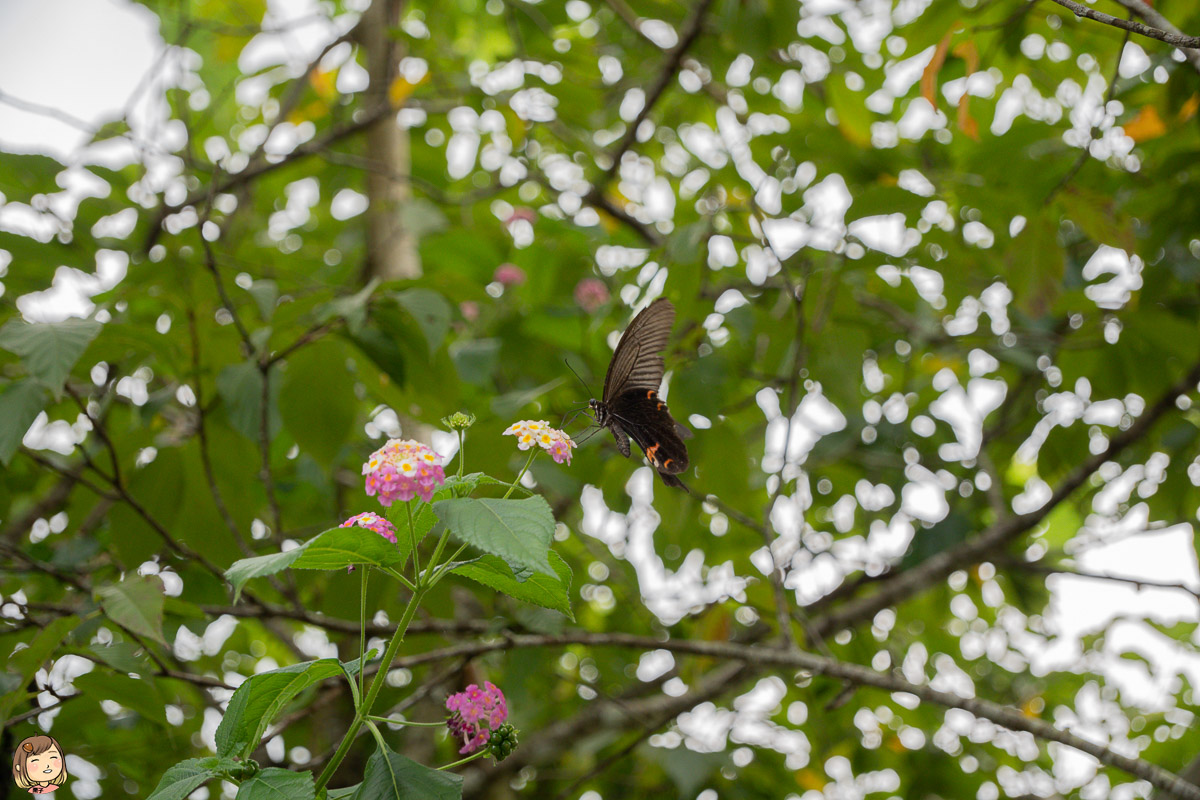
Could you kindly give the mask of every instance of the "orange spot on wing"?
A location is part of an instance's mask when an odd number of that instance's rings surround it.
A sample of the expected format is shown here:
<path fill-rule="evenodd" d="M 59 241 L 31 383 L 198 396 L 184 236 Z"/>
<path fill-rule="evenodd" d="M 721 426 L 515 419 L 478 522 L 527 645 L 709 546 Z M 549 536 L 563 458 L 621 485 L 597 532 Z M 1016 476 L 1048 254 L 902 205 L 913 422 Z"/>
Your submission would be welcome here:
<path fill-rule="evenodd" d="M 659 448 L 659 444 L 657 443 L 646 449 L 646 455 L 653 465 L 657 466 L 658 464 L 655 454 Z"/>
<path fill-rule="evenodd" d="M 662 410 L 664 406 L 664 403 L 660 401 L 660 402 L 657 403 L 657 410 Z"/>
<path fill-rule="evenodd" d="M 662 465 L 664 468 L 668 467 L 672 463 L 673 459 L 666 459 Z"/>
<path fill-rule="evenodd" d="M 653 399 L 655 394 L 655 390 L 649 390 L 647 393 L 647 398 L 649 399 Z"/>

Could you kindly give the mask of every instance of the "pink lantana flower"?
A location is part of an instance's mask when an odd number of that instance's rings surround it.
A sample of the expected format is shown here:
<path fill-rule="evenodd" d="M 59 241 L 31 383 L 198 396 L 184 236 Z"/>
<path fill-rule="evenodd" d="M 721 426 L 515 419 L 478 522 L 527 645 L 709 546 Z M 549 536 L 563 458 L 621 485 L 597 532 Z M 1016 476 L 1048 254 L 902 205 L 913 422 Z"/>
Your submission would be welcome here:
<path fill-rule="evenodd" d="M 407 502 L 417 495 L 429 503 L 435 488 L 444 483 L 443 457 L 429 447 L 414 440 L 391 439 L 382 447 L 371 455 L 361 470 L 366 477 L 366 493 L 370 496 L 377 496 L 383 506 L 387 507 L 397 500 Z"/>
<path fill-rule="evenodd" d="M 464 691 L 452 694 L 446 699 L 446 708 L 453 713 L 447 721 L 447 726 L 454 739 L 463 743 L 458 753 L 465 755 L 476 752 L 488 744 L 492 732 L 506 721 L 508 714 L 506 700 L 501 690 L 486 680 L 482 689 L 476 684 L 469 685 Z"/>
<path fill-rule="evenodd" d="M 516 435 L 519 449 L 527 450 L 536 445 L 549 452 L 556 462 L 570 464 L 572 448 L 576 447 L 576 443 L 563 431 L 552 428 L 545 420 L 523 420 L 515 423 L 505 430 L 503 435 Z"/>
<path fill-rule="evenodd" d="M 606 285 L 598 279 L 589 277 L 579 281 L 574 290 L 574 297 L 577 304 L 586 312 L 593 313 L 610 300 L 610 294 Z"/>
<path fill-rule="evenodd" d="M 349 518 L 338 526 L 343 527 L 357 526 L 374 532 L 395 544 L 397 540 L 395 529 L 391 522 L 372 512 L 363 512 Z"/>
<path fill-rule="evenodd" d="M 526 273 L 517 265 L 510 263 L 503 263 L 497 267 L 494 273 L 494 280 L 506 286 L 523 284 L 526 280 Z"/>

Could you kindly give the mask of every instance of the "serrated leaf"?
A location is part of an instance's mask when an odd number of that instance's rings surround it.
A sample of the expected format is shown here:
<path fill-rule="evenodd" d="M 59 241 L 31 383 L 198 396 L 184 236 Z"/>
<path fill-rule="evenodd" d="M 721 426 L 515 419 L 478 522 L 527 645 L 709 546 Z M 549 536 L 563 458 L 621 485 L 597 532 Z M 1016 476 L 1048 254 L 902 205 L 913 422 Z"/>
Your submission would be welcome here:
<path fill-rule="evenodd" d="M 21 444 L 25 435 L 45 406 L 48 397 L 44 387 L 32 379 L 18 381 L 9 386 L 0 396 L 0 463 L 7 465 Z"/>
<path fill-rule="evenodd" d="M 149 637 L 159 642 L 165 643 L 162 631 L 164 598 L 162 582 L 150 577 L 127 579 L 117 584 L 96 588 L 95 595 L 106 615 L 119 625 L 135 634 Z"/>
<path fill-rule="evenodd" d="M 462 795 L 462 777 L 451 772 L 436 770 L 420 764 L 381 745 L 368 760 L 363 780 L 352 796 L 356 800 L 459 800 Z"/>
<path fill-rule="evenodd" d="M 236 800 L 314 800 L 316 793 L 316 789 L 312 773 L 308 771 L 296 772 L 276 767 L 268 767 L 258 772 L 242 783 L 236 796 Z"/>
<path fill-rule="evenodd" d="M 557 611 L 574 621 L 569 597 L 572 575 L 570 568 L 556 552 L 549 551 L 549 560 L 556 573 L 555 577 L 533 572 L 525 581 L 519 580 L 505 561 L 489 554 L 454 568 L 452 572 L 519 600 Z"/>
<path fill-rule="evenodd" d="M 351 565 L 389 566 L 401 561 L 403 557 L 394 544 L 375 533 L 356 526 L 339 527 L 326 530 L 304 544 L 289 551 L 239 560 L 226 571 L 225 576 L 238 595 L 250 579 L 274 574 L 288 568 L 326 570 L 342 570 Z"/>
<path fill-rule="evenodd" d="M 278 713 L 299 693 L 308 687 L 327 679 L 345 674 L 357 674 L 358 660 L 344 664 L 337 658 L 327 658 L 293 665 L 257 674 L 249 678 L 236 689 L 215 735 L 218 756 L 247 758 L 258 745 L 267 728 Z"/>
<path fill-rule="evenodd" d="M 73 366 L 102 328 L 102 324 L 94 320 L 69 319 L 60 322 L 48 323 L 28 323 L 21 320 L 12 320 L 0 329 L 0 346 L 21 357 L 30 374 L 53 392 L 56 398 L 61 396 L 62 387 Z"/>
<path fill-rule="evenodd" d="M 459 540 L 503 559 L 511 565 L 527 568 L 557 578 L 547 557 L 555 525 L 553 515 L 546 501 L 540 495 L 518 500 L 462 498 L 436 502 L 433 510 Z"/>
<path fill-rule="evenodd" d="M 147 800 L 184 800 L 195 790 L 210 780 L 222 776 L 238 766 L 238 763 L 226 758 L 207 757 L 199 759 L 189 759 L 178 763 L 167 769 L 159 783 Z"/>

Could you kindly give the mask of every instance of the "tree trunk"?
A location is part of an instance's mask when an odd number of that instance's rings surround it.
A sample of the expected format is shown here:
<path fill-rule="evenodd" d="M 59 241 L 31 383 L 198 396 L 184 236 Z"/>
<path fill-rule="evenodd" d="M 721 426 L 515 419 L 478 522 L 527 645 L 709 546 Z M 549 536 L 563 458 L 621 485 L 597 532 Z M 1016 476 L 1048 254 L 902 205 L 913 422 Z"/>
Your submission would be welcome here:
<path fill-rule="evenodd" d="M 422 275 L 416 240 L 403 224 L 404 209 L 411 200 L 411 188 L 407 180 L 411 164 L 409 134 L 396 124 L 394 115 L 388 114 L 367 131 L 367 157 L 373 167 L 367 174 L 367 276 L 385 280 L 415 278 Z M 402 47 L 388 33 L 398 26 L 403 0 L 375 0 L 364 14 L 362 37 L 370 83 L 367 93 L 367 107 L 373 109 L 389 103 L 389 88 L 396 76 Z"/>

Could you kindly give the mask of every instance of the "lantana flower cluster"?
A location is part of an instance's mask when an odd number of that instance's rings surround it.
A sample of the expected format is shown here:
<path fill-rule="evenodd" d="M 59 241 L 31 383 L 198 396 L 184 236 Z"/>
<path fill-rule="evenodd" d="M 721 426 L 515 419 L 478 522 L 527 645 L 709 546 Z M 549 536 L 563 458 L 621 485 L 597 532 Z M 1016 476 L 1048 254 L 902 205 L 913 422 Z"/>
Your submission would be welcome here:
<path fill-rule="evenodd" d="M 392 523 L 386 519 L 372 512 L 363 512 L 349 518 L 338 526 L 343 527 L 357 526 L 374 532 L 393 543 L 397 543 L 396 531 Z"/>
<path fill-rule="evenodd" d="M 520 420 L 504 431 L 504 435 L 516 436 L 519 449 L 527 450 L 536 445 L 549 452 L 556 462 L 570 464 L 572 448 L 576 447 L 576 443 L 564 431 L 552 428 L 546 420 Z"/>
<path fill-rule="evenodd" d="M 417 495 L 427 502 L 431 500 L 434 489 L 445 482 L 442 456 L 429 447 L 414 440 L 391 439 L 369 457 L 362 470 L 366 478 L 366 493 L 370 496 L 377 496 L 383 506 L 388 507 L 397 500 L 407 502 Z"/>
<path fill-rule="evenodd" d="M 498 730 L 506 721 L 508 714 L 506 700 L 501 690 L 486 680 L 482 689 L 476 684 L 469 685 L 464 691 L 452 694 L 446 699 L 446 708 L 452 712 L 446 724 L 453 738 L 463 744 L 458 753 L 465 755 L 473 753 L 487 746 L 493 732 Z"/>

